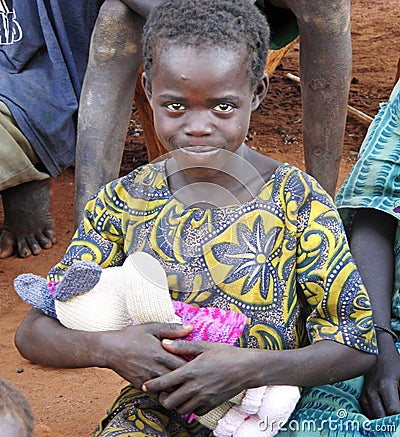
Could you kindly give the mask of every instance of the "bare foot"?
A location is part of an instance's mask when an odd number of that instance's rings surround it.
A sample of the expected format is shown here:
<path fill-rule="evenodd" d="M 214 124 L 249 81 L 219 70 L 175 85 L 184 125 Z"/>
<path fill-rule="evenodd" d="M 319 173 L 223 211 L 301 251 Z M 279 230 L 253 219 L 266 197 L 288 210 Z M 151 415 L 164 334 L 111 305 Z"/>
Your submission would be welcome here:
<path fill-rule="evenodd" d="M 50 211 L 51 202 L 50 179 L 40 181 L 33 181 L 5 190 L 1 192 L 4 210 L 4 225 L 2 230 L 0 230 L 0 258 L 6 258 L 12 256 L 15 250 L 18 255 L 23 258 L 39 254 L 42 249 L 49 249 L 55 244 L 56 238 Z"/>

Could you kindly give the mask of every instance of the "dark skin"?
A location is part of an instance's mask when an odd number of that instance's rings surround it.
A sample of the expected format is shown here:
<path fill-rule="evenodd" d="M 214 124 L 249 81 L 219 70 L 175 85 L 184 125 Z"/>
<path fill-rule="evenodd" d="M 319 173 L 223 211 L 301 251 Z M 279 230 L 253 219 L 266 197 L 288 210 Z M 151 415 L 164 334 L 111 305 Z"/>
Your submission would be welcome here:
<path fill-rule="evenodd" d="M 101 8 L 92 37 L 88 65 L 82 89 L 78 121 L 75 186 L 75 226 L 80 223 L 86 202 L 103 184 L 118 177 L 128 125 L 131 115 L 135 86 L 139 70 L 142 63 L 141 46 L 142 29 L 149 12 L 159 2 L 155 0 L 140 0 L 136 1 L 106 0 Z M 109 110 L 99 112 L 99 108 L 105 108 Z"/>
<path fill-rule="evenodd" d="M 142 62 L 141 55 L 142 48 L 141 43 L 142 29 L 145 21 L 140 14 L 136 13 L 119 0 L 106 0 L 101 9 L 92 36 L 88 64 L 81 95 L 78 124 L 76 163 L 75 206 L 75 225 L 79 224 L 84 206 L 91 195 L 95 194 L 101 185 L 118 177 L 119 168 L 121 163 L 127 128 L 131 116 L 134 92 L 139 68 Z M 107 111 L 102 110 L 107 107 Z"/>
<path fill-rule="evenodd" d="M 199 200 L 204 200 L 201 189 L 204 184 L 212 184 L 215 189 L 207 191 L 208 199 L 218 192 L 220 186 L 241 202 L 246 202 L 252 198 L 246 186 L 252 183 L 253 192 L 259 191 L 279 163 L 269 158 L 254 152 L 244 144 L 250 120 L 251 112 L 255 110 L 267 93 L 268 81 L 264 75 L 255 90 L 251 89 L 249 79 L 246 74 L 247 57 L 243 51 L 234 54 L 228 51 L 210 48 L 207 53 L 198 50 L 173 46 L 158 55 L 161 61 L 154 63 L 151 73 L 151 79 L 144 73 L 143 82 L 145 91 L 153 111 L 155 129 L 160 140 L 166 150 L 175 158 L 167 161 L 167 170 L 169 186 L 174 195 L 179 196 L 185 187 L 190 187 L 187 191 L 191 198 L 186 200 L 192 205 Z M 251 168 L 262 176 L 248 180 Z M 196 60 L 186 66 L 188 56 L 195 56 Z M 214 59 L 210 62 L 210 53 L 214 55 Z M 205 64 L 201 69 L 199 60 Z"/>
<path fill-rule="evenodd" d="M 300 76 L 302 95 L 303 121 L 303 139 L 306 171 L 317 179 L 330 195 L 334 197 L 338 176 L 344 135 L 351 70 L 352 55 L 350 25 L 350 0 L 340 0 L 331 2 L 299 0 L 269 0 L 272 5 L 286 9 L 290 9 L 296 17 L 300 33 Z"/>
<path fill-rule="evenodd" d="M 159 401 L 166 409 L 175 409 L 182 415 L 193 411 L 200 416 L 245 389 L 267 385 L 282 385 L 305 386 L 318 385 L 332 383 L 340 379 L 347 379 L 354 370 L 348 368 L 348 362 L 357 362 L 357 367 L 368 369 L 374 358 L 366 354 L 334 342 L 326 341 L 321 341 L 301 349 L 280 351 L 267 351 L 255 349 L 236 349 L 231 346 L 222 345 L 218 347 L 215 343 L 197 342 L 187 342 L 179 340 L 171 342 L 165 341 L 162 344 L 165 349 L 178 355 L 188 355 L 197 356 L 194 360 L 175 370 L 148 381 L 141 387 L 144 391 L 159 396 Z M 234 364 L 227 369 L 227 363 L 231 363 L 233 359 Z M 216 373 L 215 369 L 224 369 Z M 252 371 L 248 371 L 250 364 Z"/>
<path fill-rule="evenodd" d="M 117 41 L 125 41 L 128 34 L 138 47 L 144 20 L 159 0 L 105 0 L 92 40 L 91 54 L 81 98 L 78 131 L 75 200 L 75 226 L 78 226 L 86 202 L 103 184 L 118 177 L 133 98 L 135 83 L 141 62 L 140 51 L 124 50 L 124 44 L 112 44 Z M 298 21 L 301 45 L 300 60 L 303 109 L 303 136 L 306 170 L 318 180 L 330 195 L 334 196 L 338 175 L 344 134 L 351 68 L 350 0 L 336 0 L 332 2 L 322 2 L 318 0 L 271 0 L 272 4 L 278 7 L 292 10 Z M 118 22 L 118 26 L 101 26 L 102 19 L 105 23 Z M 106 114 L 97 108 L 108 107 Z"/>
<path fill-rule="evenodd" d="M 392 296 L 394 283 L 394 245 L 397 221 L 394 217 L 386 213 L 372 209 L 359 209 L 357 213 L 353 224 L 350 242 L 352 253 L 369 294 L 373 310 L 375 324 L 390 328 Z M 362 394 L 360 399 L 360 403 L 367 416 L 371 418 L 377 418 L 400 413 L 400 356 L 391 335 L 378 329 L 377 334 L 379 353 L 374 366 L 366 375 Z"/>
<path fill-rule="evenodd" d="M 173 324 L 151 324 L 129 327 L 119 331 L 93 333 L 67 330 L 55 320 L 47 317 L 37 310 L 31 310 L 17 331 L 15 339 L 16 346 L 25 358 L 43 365 L 55 367 L 84 367 L 93 366 L 111 368 L 137 388 L 142 388 L 158 399 L 163 406 L 183 414 L 189 412 L 203 414 L 245 389 L 264 385 L 287 384 L 298 386 L 323 384 L 353 377 L 367 371 L 375 360 L 374 356 L 332 341 L 323 340 L 301 349 L 275 351 L 238 348 L 219 343 L 171 341 L 188 334 L 193 327 Z M 154 112 L 155 128 L 163 145 L 177 156 L 166 163 L 170 189 L 178 190 L 194 179 L 204 182 L 209 181 L 223 185 L 232 179 L 224 176 L 223 155 L 228 151 L 243 160 L 264 170 L 264 177 L 277 166 L 276 162 L 247 148 L 243 143 L 248 127 L 251 111 L 255 110 L 266 93 L 267 82 L 264 76 L 255 88 L 251 88 L 251 82 L 243 65 L 247 58 L 243 50 L 222 51 L 209 49 L 203 51 L 185 47 L 173 46 L 160 51 L 155 58 L 150 78 L 144 77 L 145 89 Z M 245 190 L 238 181 L 232 191 L 246 197 Z M 182 357 L 189 354 L 196 358 L 187 363 Z M 193 61 L 189 66 L 186 61 L 188 54 Z M 243 175 L 238 173 L 236 180 L 240 180 Z M 198 170 L 201 162 L 204 171 Z"/>
<path fill-rule="evenodd" d="M 50 249 L 56 242 L 56 236 L 50 210 L 51 197 L 50 180 L 48 179 L 41 181 L 34 181 L 25 183 L 12 188 L 7 189 L 1 192 L 4 210 L 4 229 L 0 231 L 0 258 L 6 258 L 12 256 L 15 251 L 21 258 L 25 258 L 31 255 L 38 255 L 44 249 Z"/>
<path fill-rule="evenodd" d="M 77 164 L 78 182 L 82 176 L 86 184 L 83 193 L 79 181 L 76 190 L 76 198 L 88 198 L 87 194 L 96 192 L 101 184 L 117 176 L 122 156 L 127 127 L 129 122 L 137 73 L 141 62 L 141 32 L 144 22 L 143 16 L 147 16 L 152 1 L 137 2 L 139 14 L 135 13 L 119 0 L 107 0 L 100 13 L 95 30 L 92 36 L 95 46 L 97 41 L 108 41 L 96 50 L 92 50 L 87 77 L 83 89 L 83 110 L 80 117 L 78 130 L 83 138 L 78 140 Z M 51 198 L 50 181 L 31 181 L 0 192 L 4 207 L 4 224 L 0 232 L 0 259 L 15 255 L 24 258 L 41 253 L 43 249 L 50 249 L 57 241 L 51 214 Z M 82 142 L 94 146 L 85 148 L 85 159 L 80 159 L 79 146 Z M 98 168 L 92 164 L 98 159 L 99 150 L 101 150 L 101 158 L 105 164 L 104 168 Z M 122 145 L 111 149 L 109 145 L 114 143 Z M 105 132 L 99 131 L 99 125 L 105 126 Z M 94 111 L 94 126 L 90 123 Z M 96 84 L 87 89 L 87 83 Z M 132 8 L 134 2 L 126 2 Z M 105 69 L 103 65 L 109 65 L 111 69 Z M 105 111 L 105 107 L 114 109 Z M 96 112 L 100 107 L 102 112 Z M 119 68 L 114 68 L 115 63 Z M 96 74 L 101 71 L 101 75 Z"/>
<path fill-rule="evenodd" d="M 159 397 L 160 403 L 168 409 L 175 409 L 182 414 L 193 411 L 201 415 L 245 389 L 264 385 L 283 384 L 304 386 L 325 384 L 353 377 L 369 369 L 374 360 L 373 356 L 334 342 L 321 341 L 305 348 L 287 351 L 265 351 L 250 349 L 241 349 L 217 343 L 177 341 L 169 344 L 161 339 L 171 340 L 187 335 L 193 328 L 174 324 L 150 324 L 130 327 L 123 330 L 96 333 L 70 330 L 62 326 L 55 320 L 43 315 L 39 310 L 32 309 L 16 332 L 15 343 L 22 356 L 31 361 L 45 366 L 59 368 L 104 367 L 113 370 L 137 388 L 141 388 Z M 188 364 L 181 356 L 190 354 L 197 357 Z M 255 371 L 248 372 L 249 363 Z M 349 369 L 348 362 L 357 364 Z M 231 364 L 227 371 L 227 362 Z"/>
<path fill-rule="evenodd" d="M 136 388 L 140 388 L 144 381 L 150 378 L 161 375 L 184 364 L 185 360 L 164 350 L 161 346 L 161 340 L 165 338 L 172 339 L 182 337 L 190 333 L 193 327 L 174 324 L 152 324 L 132 326 L 120 331 L 94 332 L 86 332 L 68 329 L 64 327 L 56 320 L 45 316 L 40 310 L 32 309 L 28 314 L 16 332 L 15 343 L 21 354 L 27 359 L 45 366 L 61 368 L 99 367 L 111 369 L 133 384 Z"/>

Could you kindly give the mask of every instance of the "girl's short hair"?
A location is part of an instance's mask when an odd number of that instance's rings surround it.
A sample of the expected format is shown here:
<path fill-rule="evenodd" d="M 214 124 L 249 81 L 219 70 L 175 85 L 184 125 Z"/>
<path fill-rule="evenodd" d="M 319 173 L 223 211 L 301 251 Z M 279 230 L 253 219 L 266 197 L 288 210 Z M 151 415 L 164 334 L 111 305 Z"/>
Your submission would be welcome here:
<path fill-rule="evenodd" d="M 34 420 L 31 408 L 27 398 L 8 381 L 0 377 L 0 419 L 8 414 L 21 424 L 22 429 L 26 430 L 26 436 L 33 437 L 34 435 Z"/>
<path fill-rule="evenodd" d="M 154 58 L 158 51 L 167 48 L 172 44 L 203 49 L 214 47 L 237 50 L 244 47 L 248 54 L 249 65 L 248 72 L 252 87 L 256 86 L 264 73 L 268 50 L 270 32 L 266 19 L 250 0 L 164 0 L 153 9 L 144 27 L 143 44 L 144 70 L 151 80 L 151 70 Z"/>

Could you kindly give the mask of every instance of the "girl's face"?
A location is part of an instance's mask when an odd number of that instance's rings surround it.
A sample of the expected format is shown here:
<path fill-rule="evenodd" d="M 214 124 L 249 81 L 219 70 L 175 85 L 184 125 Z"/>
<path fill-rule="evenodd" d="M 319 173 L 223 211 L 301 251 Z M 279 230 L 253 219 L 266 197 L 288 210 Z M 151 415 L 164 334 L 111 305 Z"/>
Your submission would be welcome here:
<path fill-rule="evenodd" d="M 154 123 L 157 134 L 164 147 L 171 152 L 181 168 L 194 175 L 199 168 L 219 169 L 223 167 L 229 153 L 236 152 L 243 142 L 247 134 L 251 113 L 258 105 L 265 94 L 267 86 L 266 80 L 262 80 L 256 90 L 252 90 L 248 71 L 248 62 L 245 51 L 224 50 L 216 48 L 198 49 L 188 47 L 172 46 L 166 50 L 159 50 L 155 57 L 150 81 L 144 76 L 144 84 L 154 115 Z"/>

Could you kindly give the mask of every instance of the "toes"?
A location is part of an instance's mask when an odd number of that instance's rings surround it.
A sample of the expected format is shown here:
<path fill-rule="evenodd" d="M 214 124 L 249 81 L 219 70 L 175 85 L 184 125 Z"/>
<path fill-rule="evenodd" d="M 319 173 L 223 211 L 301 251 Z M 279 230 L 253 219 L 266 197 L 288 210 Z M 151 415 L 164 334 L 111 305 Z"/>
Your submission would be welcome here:
<path fill-rule="evenodd" d="M 43 232 L 45 235 L 50 241 L 50 247 L 56 243 L 57 242 L 56 235 L 56 234 L 53 228 L 49 227 L 47 228 L 45 228 Z M 43 245 L 42 247 L 44 247 Z M 48 248 L 47 246 L 46 248 Z"/>
<path fill-rule="evenodd" d="M 32 252 L 28 243 L 29 236 L 25 238 L 18 238 L 17 241 L 17 252 L 18 256 L 22 258 L 26 258 L 32 255 Z M 31 244 L 33 245 L 35 249 L 39 248 L 39 252 L 40 252 L 40 247 L 39 247 L 36 242 L 36 245 L 34 244 L 32 238 L 31 240 Z"/>
<path fill-rule="evenodd" d="M 51 248 L 56 241 L 54 230 L 50 236 L 48 231 L 44 231 L 43 235 L 42 233 L 41 233 L 36 236 L 38 242 L 41 248 L 46 249 L 47 249 Z"/>
<path fill-rule="evenodd" d="M 31 234 L 22 238 L 17 238 L 17 252 L 20 257 L 23 258 L 29 257 L 31 255 L 37 255 L 44 249 L 50 249 L 56 241 L 55 234 L 53 230 L 51 237 L 49 237 L 43 233 L 39 233 L 35 235 Z"/>
<path fill-rule="evenodd" d="M 48 228 L 41 232 L 35 235 L 31 234 L 22 236 L 15 237 L 14 234 L 7 230 L 0 231 L 0 259 L 4 259 L 13 255 L 15 249 L 18 256 L 22 258 L 26 258 L 32 255 L 37 255 L 44 249 L 50 249 L 56 242 L 56 236 L 54 231 L 52 228 Z"/>
<path fill-rule="evenodd" d="M 2 259 L 10 257 L 13 255 L 15 243 L 15 240 L 10 232 L 6 231 L 0 231 L 0 259 Z"/>
<path fill-rule="evenodd" d="M 30 235 L 26 238 L 27 243 L 32 254 L 33 255 L 38 255 L 41 251 L 42 248 L 36 236 Z"/>

